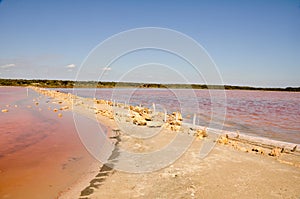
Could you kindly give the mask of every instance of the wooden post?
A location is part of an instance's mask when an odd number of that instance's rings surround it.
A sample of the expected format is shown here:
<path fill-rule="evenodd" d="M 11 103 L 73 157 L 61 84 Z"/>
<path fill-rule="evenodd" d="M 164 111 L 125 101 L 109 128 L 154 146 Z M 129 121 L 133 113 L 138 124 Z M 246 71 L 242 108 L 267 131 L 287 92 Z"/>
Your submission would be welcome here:
<path fill-rule="evenodd" d="M 193 126 L 195 126 L 196 120 L 196 113 L 194 113 L 193 122 Z"/>
<path fill-rule="evenodd" d="M 164 111 L 164 122 L 167 122 L 167 112 L 165 108 Z"/>

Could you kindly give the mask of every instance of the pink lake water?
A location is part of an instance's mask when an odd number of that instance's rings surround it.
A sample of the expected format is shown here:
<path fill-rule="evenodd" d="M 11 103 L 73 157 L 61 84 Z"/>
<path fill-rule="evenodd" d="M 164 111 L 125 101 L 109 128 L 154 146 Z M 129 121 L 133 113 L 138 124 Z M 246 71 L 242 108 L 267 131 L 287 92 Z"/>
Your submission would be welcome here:
<path fill-rule="evenodd" d="M 61 89 L 65 92 L 73 92 L 79 96 L 90 97 L 94 97 L 102 99 L 112 100 L 116 102 L 125 103 L 135 105 L 141 105 L 146 107 L 153 108 L 154 102 L 157 110 L 162 111 L 166 109 L 169 113 L 175 111 L 182 111 L 185 122 L 193 123 L 194 114 L 196 114 L 195 124 L 207 126 L 212 122 L 212 117 L 211 113 L 215 113 L 213 122 L 220 128 L 231 131 L 237 131 L 250 135 L 256 135 L 277 140 L 295 143 L 300 143 L 300 92 L 253 91 L 233 90 L 220 91 L 213 89 L 213 95 L 207 90 L 171 89 L 127 89 L 120 88 L 116 89 Z M 222 95 L 223 91 L 225 95 L 224 99 Z"/>
<path fill-rule="evenodd" d="M 60 112 L 64 115 L 60 119 L 56 113 L 52 111 L 56 107 L 46 97 L 40 96 L 35 92 L 30 89 L 28 97 L 26 88 L 10 87 L 0 87 L 0 110 L 8 109 L 7 113 L 0 112 L 0 198 L 10 199 L 21 199 L 25 198 L 40 199 L 50 199 L 57 198 L 60 193 L 64 191 L 78 180 L 95 161 L 82 144 L 77 134 L 73 119 L 72 113 L 69 111 Z M 39 104 L 37 106 L 33 100 L 38 100 Z"/>

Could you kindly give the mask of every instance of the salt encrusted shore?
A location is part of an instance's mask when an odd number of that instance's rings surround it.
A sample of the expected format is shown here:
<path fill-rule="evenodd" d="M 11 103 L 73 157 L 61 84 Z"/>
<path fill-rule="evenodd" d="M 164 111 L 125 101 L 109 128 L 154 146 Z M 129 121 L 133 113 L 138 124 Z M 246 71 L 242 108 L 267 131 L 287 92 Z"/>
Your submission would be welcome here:
<path fill-rule="evenodd" d="M 95 170 L 75 185 L 61 194 L 60 198 L 141 198 L 205 198 L 209 197 L 222 198 L 226 196 L 230 198 L 251 198 L 255 197 L 272 198 L 296 198 L 300 196 L 300 187 L 299 183 L 300 177 L 300 146 L 296 144 L 277 141 L 264 138 L 245 135 L 241 133 L 215 130 L 183 123 L 181 114 L 177 111 L 171 114 L 157 113 L 148 108 L 132 106 L 105 100 L 84 98 L 61 92 L 31 87 L 36 91 L 51 98 L 53 102 L 61 105 L 60 110 L 70 110 L 96 120 L 109 127 L 110 131 L 107 136 L 111 138 L 111 143 L 118 147 L 138 153 L 145 153 L 157 150 L 164 146 L 178 134 L 187 134 L 195 139 L 187 151 L 176 161 L 169 166 L 148 174 L 134 174 L 121 172 L 103 165 L 99 171 Z M 137 137 L 140 132 L 145 132 L 149 129 L 157 128 L 161 129 L 160 135 L 152 140 L 147 140 L 130 136 L 121 128 L 119 124 L 134 130 Z M 216 144 L 210 154 L 204 159 L 198 158 L 199 151 L 206 139 L 213 139 Z M 63 117 L 63 113 L 58 113 L 58 117 Z M 160 182 L 164 186 L 157 186 Z M 54 113 L 60 111 L 56 109 Z"/>

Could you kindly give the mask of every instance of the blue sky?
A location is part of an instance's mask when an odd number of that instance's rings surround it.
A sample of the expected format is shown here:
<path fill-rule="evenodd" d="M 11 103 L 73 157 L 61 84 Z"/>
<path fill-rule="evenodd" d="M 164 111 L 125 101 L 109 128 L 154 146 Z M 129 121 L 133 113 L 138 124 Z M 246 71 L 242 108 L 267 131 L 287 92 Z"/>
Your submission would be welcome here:
<path fill-rule="evenodd" d="M 296 0 L 256 0 L 217 1 L 213 0 L 207 1 L 182 1 L 177 0 L 161 1 L 157 0 L 147 1 L 74 1 L 2 0 L 0 4 L 0 78 L 74 79 L 83 61 L 92 49 L 110 36 L 129 29 L 145 27 L 159 27 L 173 29 L 191 37 L 204 47 L 216 64 L 225 84 L 275 87 L 300 86 L 300 1 Z M 120 62 L 119 68 L 108 70 L 111 74 L 125 70 Z M 134 77 L 134 72 L 130 77 L 134 81 L 141 81 L 144 79 L 139 76 Z M 158 75 L 167 68 L 160 71 L 159 67 L 154 67 Z M 106 80 L 115 80 L 112 76 L 106 76 Z M 165 80 L 175 81 L 171 75 Z M 180 66 L 189 71 L 189 67 L 184 65 Z M 86 75 L 86 79 L 92 78 Z"/>

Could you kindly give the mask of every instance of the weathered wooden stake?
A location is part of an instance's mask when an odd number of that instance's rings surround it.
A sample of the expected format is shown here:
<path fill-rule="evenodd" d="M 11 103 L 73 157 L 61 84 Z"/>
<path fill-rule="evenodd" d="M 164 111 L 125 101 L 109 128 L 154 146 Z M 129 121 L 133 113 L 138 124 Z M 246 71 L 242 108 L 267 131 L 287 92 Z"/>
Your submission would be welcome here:
<path fill-rule="evenodd" d="M 196 113 L 194 113 L 193 122 L 194 127 L 195 126 L 196 120 Z"/>

